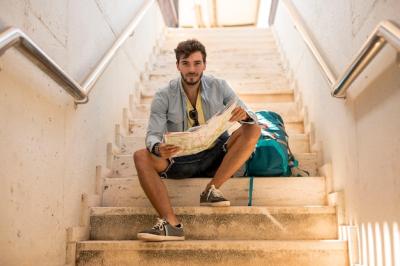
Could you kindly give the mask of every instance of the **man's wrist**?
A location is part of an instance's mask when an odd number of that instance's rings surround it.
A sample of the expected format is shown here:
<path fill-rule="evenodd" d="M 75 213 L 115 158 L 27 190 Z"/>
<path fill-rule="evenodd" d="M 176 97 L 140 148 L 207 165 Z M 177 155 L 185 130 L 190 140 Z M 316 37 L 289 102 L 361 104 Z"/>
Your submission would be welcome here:
<path fill-rule="evenodd" d="M 160 142 L 159 142 L 155 144 L 154 143 L 151 153 L 159 157 L 160 157 L 160 149 L 159 151 Z"/>
<path fill-rule="evenodd" d="M 247 113 L 246 114 L 247 117 L 244 119 L 240 121 L 244 122 L 252 122 L 253 120 L 251 116 Z"/>

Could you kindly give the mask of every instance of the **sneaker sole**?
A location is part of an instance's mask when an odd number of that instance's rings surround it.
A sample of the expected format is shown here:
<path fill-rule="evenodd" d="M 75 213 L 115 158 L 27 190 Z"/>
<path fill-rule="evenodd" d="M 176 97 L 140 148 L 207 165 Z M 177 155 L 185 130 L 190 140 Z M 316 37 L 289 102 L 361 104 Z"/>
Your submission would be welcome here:
<path fill-rule="evenodd" d="M 181 241 L 185 240 L 185 237 L 183 236 L 161 236 L 145 233 L 139 233 L 138 232 L 137 237 L 139 240 L 148 241 L 160 242 L 163 241 Z"/>
<path fill-rule="evenodd" d="M 208 202 L 200 203 L 200 206 L 205 206 L 220 207 L 229 207 L 230 205 L 230 201 L 222 201 L 220 202 L 211 202 L 213 203 Z"/>

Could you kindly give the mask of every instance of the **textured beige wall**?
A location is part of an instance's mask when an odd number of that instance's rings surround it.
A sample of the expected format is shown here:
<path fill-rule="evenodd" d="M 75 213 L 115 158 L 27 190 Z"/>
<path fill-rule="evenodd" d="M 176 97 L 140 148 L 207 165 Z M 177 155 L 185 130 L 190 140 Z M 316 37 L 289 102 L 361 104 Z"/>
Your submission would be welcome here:
<path fill-rule="evenodd" d="M 106 143 L 114 141 L 114 125 L 122 120 L 122 107 L 128 107 L 128 95 L 135 90 L 135 84 L 164 26 L 157 3 L 150 10 L 135 33 L 117 54 L 93 89 L 89 103 L 75 108 L 71 97 L 15 49 L 11 49 L 0 58 L 0 179 L 2 183 L 0 187 L 0 265 L 63 265 L 65 261 L 66 239 L 66 228 L 79 224 L 81 193 L 94 193 L 95 165 L 105 165 L 106 155 Z M 17 26 L 27 33 L 32 39 L 76 80 L 81 81 L 91 70 L 127 24 L 136 14 L 144 1 L 113 1 L 93 0 L 87 1 L 1 0 L 0 5 L 0 31 L 8 26 Z"/>
<path fill-rule="evenodd" d="M 350 89 L 348 100 L 336 99 L 330 96 L 330 90 L 316 62 L 293 26 L 285 9 L 280 5 L 275 26 L 284 53 L 289 62 L 288 69 L 300 88 L 303 100 L 309 111 L 310 120 L 315 124 L 317 141 L 322 141 L 324 162 L 331 162 L 333 167 L 333 186 L 335 190 L 344 190 L 347 213 L 347 222 L 368 229 L 361 240 L 361 265 L 400 265 L 400 243 L 398 229 L 400 221 L 400 165 L 398 161 L 400 149 L 400 69 L 396 62 L 396 52 L 389 45 L 366 70 Z M 400 24 L 400 2 L 396 0 L 382 1 L 362 0 L 314 1 L 293 1 L 304 20 L 316 43 L 336 74 L 340 75 L 380 20 L 390 19 Z"/>

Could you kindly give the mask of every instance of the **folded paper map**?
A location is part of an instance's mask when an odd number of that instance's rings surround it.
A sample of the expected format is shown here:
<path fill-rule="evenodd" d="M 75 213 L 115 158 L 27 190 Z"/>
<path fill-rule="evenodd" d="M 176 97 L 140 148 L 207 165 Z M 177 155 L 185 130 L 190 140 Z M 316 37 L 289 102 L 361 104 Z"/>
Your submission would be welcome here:
<path fill-rule="evenodd" d="M 232 115 L 232 112 L 237 105 L 237 100 L 233 100 L 226 105 L 225 108 L 210 118 L 206 123 L 206 124 L 191 128 L 187 131 L 183 132 L 171 132 L 164 134 L 164 142 L 167 144 L 175 145 L 181 148 L 181 151 L 173 157 L 177 157 L 186 155 L 195 154 L 208 149 L 212 147 L 217 139 L 221 134 L 227 130 L 237 122 L 228 122 Z"/>

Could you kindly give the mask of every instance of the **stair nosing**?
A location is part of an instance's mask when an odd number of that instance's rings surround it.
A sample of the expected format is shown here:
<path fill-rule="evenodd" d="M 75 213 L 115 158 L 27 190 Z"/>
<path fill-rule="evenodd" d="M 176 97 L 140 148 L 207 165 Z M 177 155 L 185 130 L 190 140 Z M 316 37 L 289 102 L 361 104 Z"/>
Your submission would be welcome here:
<path fill-rule="evenodd" d="M 235 206 L 218 208 L 214 207 L 194 206 L 185 206 L 173 207 L 174 211 L 177 216 L 190 214 L 197 215 L 224 215 L 229 214 L 236 215 L 234 214 L 259 215 L 265 215 L 267 216 L 277 214 L 336 214 L 336 210 L 335 206 L 324 205 L 320 206 L 251 206 L 253 207 L 245 206 Z M 140 207 L 129 206 L 125 207 L 90 207 L 90 216 L 109 216 L 132 215 L 156 215 L 156 211 L 151 207 Z"/>
<path fill-rule="evenodd" d="M 82 250 L 103 250 L 105 245 L 108 250 L 119 250 L 122 248 L 136 250 L 150 250 L 159 249 L 168 250 L 185 249 L 190 250 L 194 249 L 201 250 L 209 250 L 213 249 L 224 250 L 230 250 L 233 248 L 237 250 L 242 250 L 243 248 L 247 250 L 262 250 L 267 251 L 278 250 L 308 250 L 312 249 L 323 250 L 342 250 L 347 248 L 347 241 L 334 239 L 330 240 L 189 240 L 181 241 L 159 242 L 145 242 L 138 240 L 102 240 L 82 241 L 78 241 L 77 249 Z M 245 247 L 242 247 L 245 242 Z"/>

